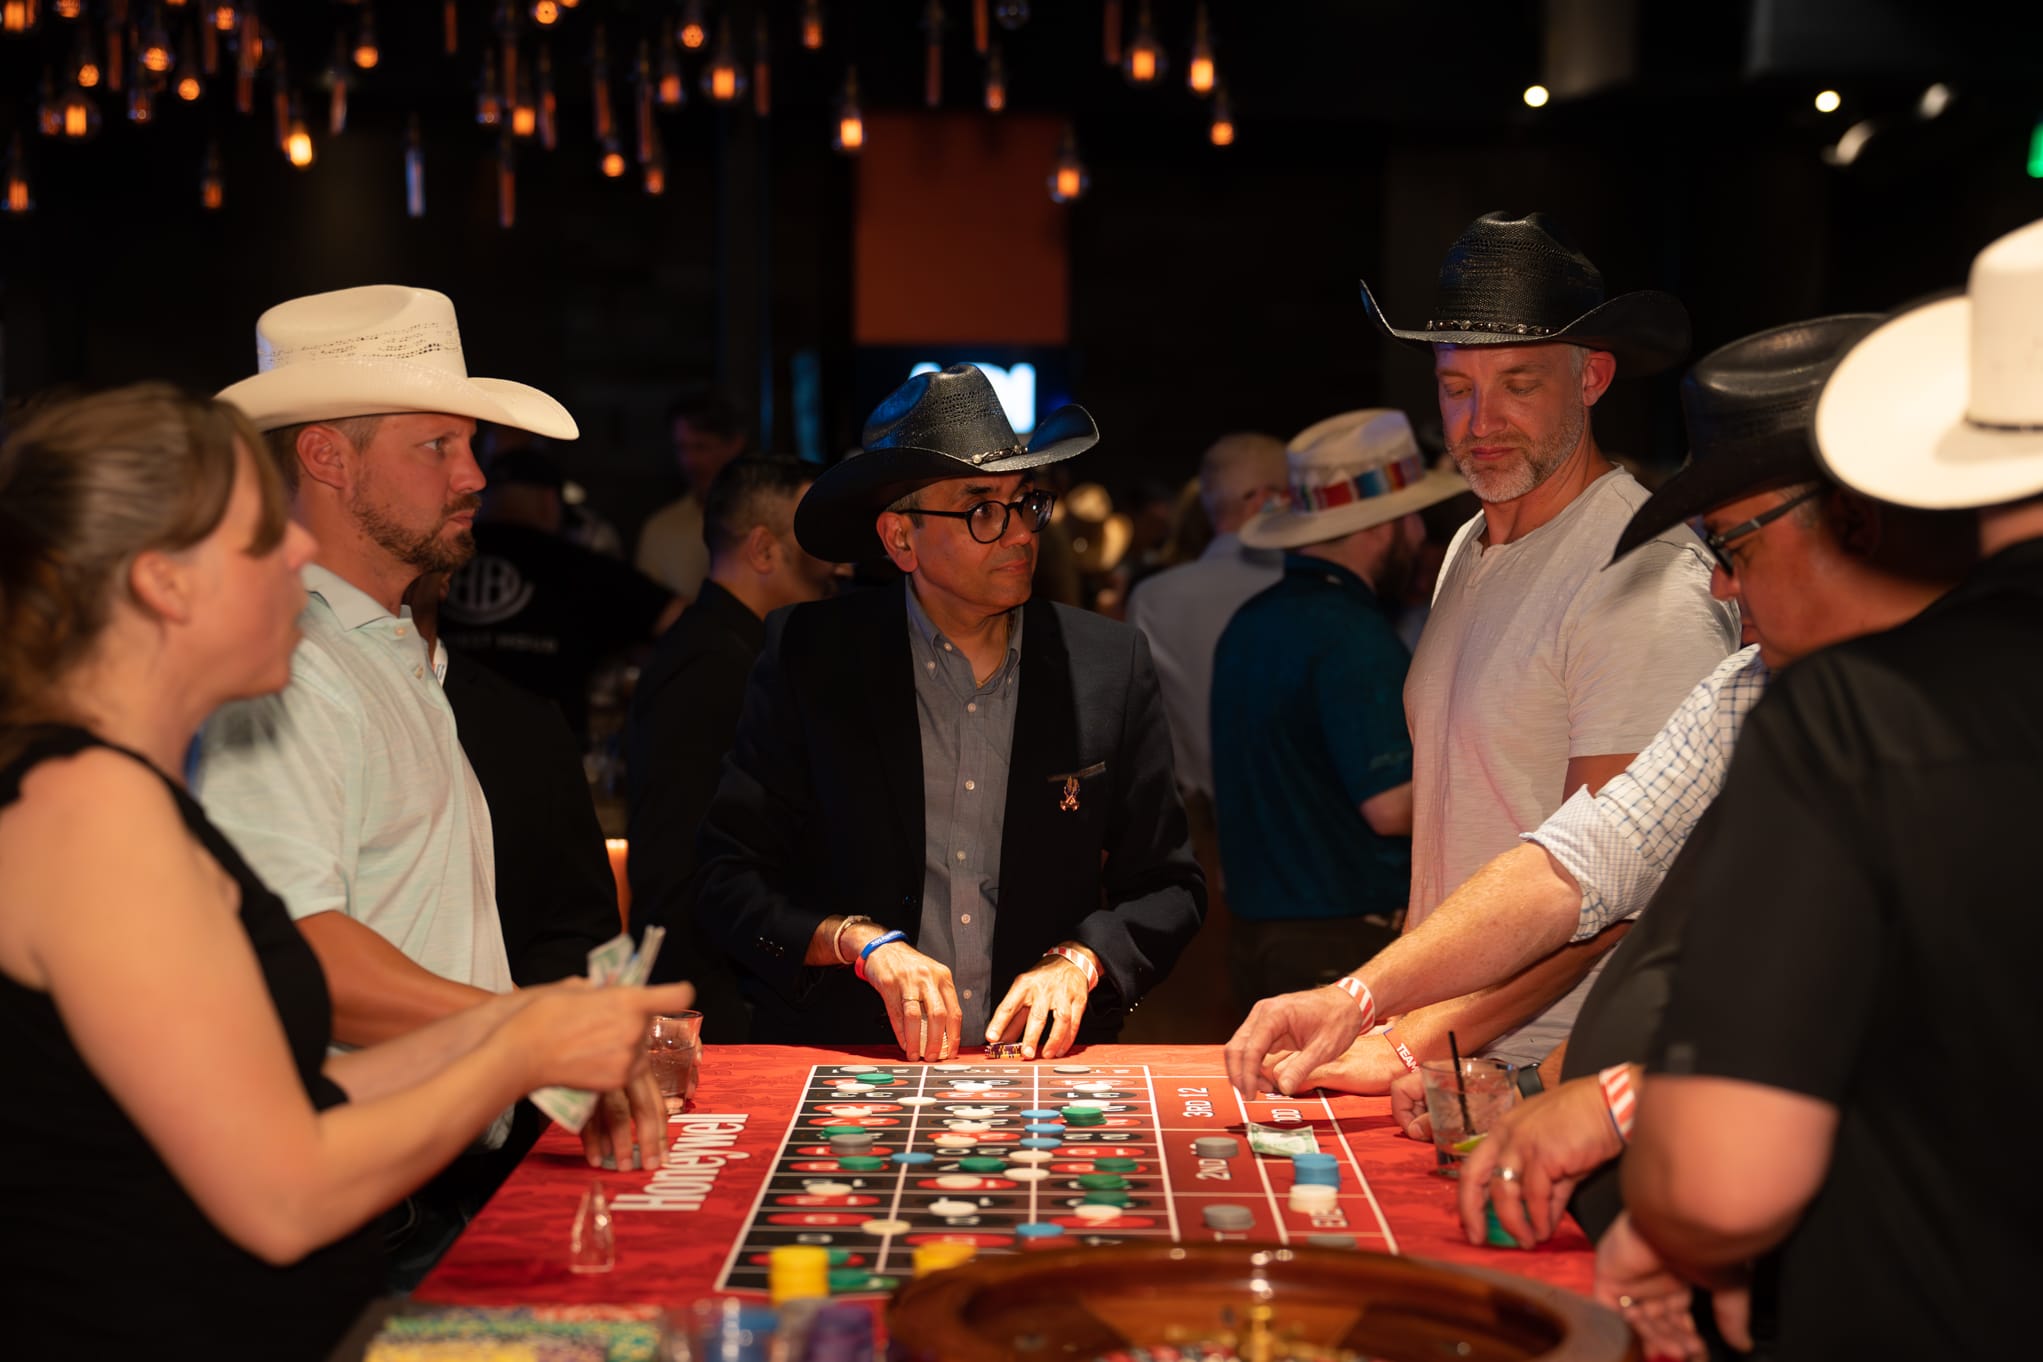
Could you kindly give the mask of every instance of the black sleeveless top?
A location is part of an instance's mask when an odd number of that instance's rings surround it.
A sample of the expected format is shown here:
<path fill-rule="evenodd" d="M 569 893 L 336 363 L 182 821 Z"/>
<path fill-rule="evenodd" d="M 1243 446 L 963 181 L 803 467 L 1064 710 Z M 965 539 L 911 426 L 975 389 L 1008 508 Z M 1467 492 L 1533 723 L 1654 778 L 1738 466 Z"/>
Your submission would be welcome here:
<path fill-rule="evenodd" d="M 287 1268 L 271 1267 L 219 1233 L 81 1059 L 50 996 L 0 973 L 0 1330 L 19 1357 L 205 1356 L 218 1359 L 324 1359 L 379 1287 L 383 1257 L 374 1222 Z M 266 888 L 185 791 L 166 779 L 187 829 L 240 887 L 240 922 L 256 955 L 305 1090 L 318 1110 L 341 1104 L 347 1095 L 321 1073 L 331 1029 L 330 1001 L 321 967 L 277 896 Z M 0 770 L 0 811 L 18 800 L 23 779 L 37 764 L 101 746 L 143 760 L 80 729 L 54 726 L 28 730 L 21 755 Z M 135 1043 L 146 1045 L 152 1029 L 177 1025 L 175 1016 L 136 1018 Z"/>

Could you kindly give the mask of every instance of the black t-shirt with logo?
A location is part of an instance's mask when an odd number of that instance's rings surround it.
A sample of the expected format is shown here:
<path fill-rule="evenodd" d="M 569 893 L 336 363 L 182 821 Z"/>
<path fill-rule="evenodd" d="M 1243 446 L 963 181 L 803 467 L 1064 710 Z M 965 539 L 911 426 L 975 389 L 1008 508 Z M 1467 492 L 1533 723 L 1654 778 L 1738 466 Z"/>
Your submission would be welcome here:
<path fill-rule="evenodd" d="M 508 679 L 558 704 L 578 737 L 586 737 L 588 685 L 597 665 L 607 655 L 649 639 L 671 596 L 665 588 L 628 565 L 590 551 L 560 537 L 525 526 L 484 523 L 476 526 L 477 555 L 454 575 L 441 612 L 443 633 L 450 647 L 470 655 Z"/>

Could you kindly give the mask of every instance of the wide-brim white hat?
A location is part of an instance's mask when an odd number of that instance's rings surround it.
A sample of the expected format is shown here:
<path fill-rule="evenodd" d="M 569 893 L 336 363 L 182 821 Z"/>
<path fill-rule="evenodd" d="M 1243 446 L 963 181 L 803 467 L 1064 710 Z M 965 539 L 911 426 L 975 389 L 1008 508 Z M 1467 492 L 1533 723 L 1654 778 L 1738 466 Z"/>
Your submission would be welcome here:
<path fill-rule="evenodd" d="M 1405 414 L 1395 409 L 1363 409 L 1328 418 L 1300 433 L 1287 445 L 1288 496 L 1283 504 L 1265 510 L 1240 530 L 1241 542 L 1255 548 L 1291 548 L 1338 538 L 1415 512 L 1469 490 L 1459 474 L 1449 469 L 1429 468 Z"/>
<path fill-rule="evenodd" d="M 1859 340 L 1840 360 L 1817 401 L 1813 433 L 1820 459 L 1840 483 L 1880 500 L 1918 508 L 1953 509 L 1996 505 L 2043 492 L 2043 220 L 1998 239 L 1975 258 L 1965 295 L 1945 297 L 1901 311 Z"/>
<path fill-rule="evenodd" d="M 296 298 L 266 310 L 257 322 L 258 373 L 221 391 L 217 397 L 240 408 L 259 429 L 271 430 L 307 422 L 399 412 L 425 412 L 461 415 L 562 440 L 578 438 L 577 422 L 557 400 L 535 388 L 508 380 L 468 376 L 452 301 L 437 291 L 394 285 L 371 285 Z"/>

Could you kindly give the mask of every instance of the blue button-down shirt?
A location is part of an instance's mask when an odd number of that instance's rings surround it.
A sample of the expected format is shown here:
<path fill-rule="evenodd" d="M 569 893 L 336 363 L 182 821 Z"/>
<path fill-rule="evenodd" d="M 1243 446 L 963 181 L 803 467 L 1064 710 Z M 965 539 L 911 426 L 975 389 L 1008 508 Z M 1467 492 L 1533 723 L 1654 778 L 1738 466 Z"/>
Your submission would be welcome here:
<path fill-rule="evenodd" d="M 983 1034 L 997 1000 L 990 998 L 992 940 L 998 897 L 1003 824 L 1018 685 L 1022 611 L 1011 611 L 1007 654 L 1000 667 L 981 685 L 965 652 L 941 634 L 920 605 L 910 581 L 906 590 L 924 783 L 925 875 L 917 949 L 951 968 L 962 1011 L 961 1043 L 975 1044 Z"/>

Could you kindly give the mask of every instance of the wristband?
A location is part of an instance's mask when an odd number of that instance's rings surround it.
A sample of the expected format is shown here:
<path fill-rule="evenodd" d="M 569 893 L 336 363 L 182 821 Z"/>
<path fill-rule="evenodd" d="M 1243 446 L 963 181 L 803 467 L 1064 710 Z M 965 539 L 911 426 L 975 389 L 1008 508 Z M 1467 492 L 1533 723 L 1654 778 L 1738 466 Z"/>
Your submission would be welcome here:
<path fill-rule="evenodd" d="M 852 962 L 844 957 L 841 950 L 842 937 L 846 929 L 852 925 L 861 923 L 872 924 L 876 920 L 866 915 L 849 915 L 842 919 L 832 938 L 831 955 L 840 964 L 851 964 Z"/>
<path fill-rule="evenodd" d="M 1086 980 L 1088 992 L 1096 988 L 1099 982 L 1099 974 L 1097 969 L 1083 952 L 1068 946 L 1058 945 L 1047 949 L 1044 953 L 1043 959 L 1057 957 L 1069 961 L 1079 968 Z"/>
<path fill-rule="evenodd" d="M 899 930 L 892 930 L 875 938 L 860 951 L 854 966 L 855 975 L 862 982 L 867 982 L 867 960 L 874 951 L 885 945 L 906 940 L 905 933 Z"/>
<path fill-rule="evenodd" d="M 1390 1029 L 1386 1029 L 1382 1034 L 1384 1039 L 1391 1045 L 1408 1072 L 1419 1072 L 1419 1064 L 1414 1055 L 1403 1042 L 1395 1038 Z"/>
<path fill-rule="evenodd" d="M 1605 1101 L 1607 1113 L 1621 1139 L 1628 1144 L 1633 1127 L 1636 1111 L 1636 1098 L 1628 1065 L 1618 1064 L 1600 1071 L 1596 1077 Z"/>
<path fill-rule="evenodd" d="M 1335 982 L 1333 986 L 1355 999 L 1361 1012 L 1360 1029 L 1366 1031 L 1374 1024 L 1376 1009 L 1375 999 L 1367 984 L 1357 976 L 1349 975 Z"/>

